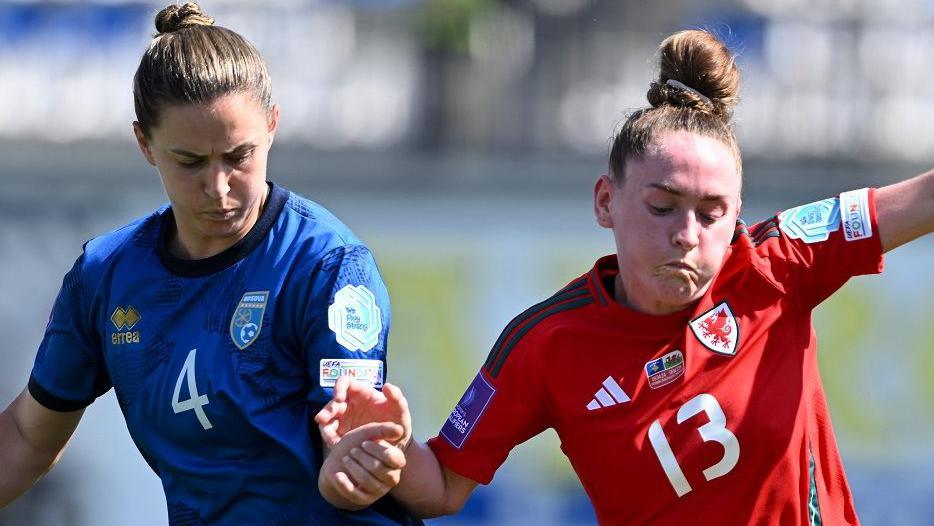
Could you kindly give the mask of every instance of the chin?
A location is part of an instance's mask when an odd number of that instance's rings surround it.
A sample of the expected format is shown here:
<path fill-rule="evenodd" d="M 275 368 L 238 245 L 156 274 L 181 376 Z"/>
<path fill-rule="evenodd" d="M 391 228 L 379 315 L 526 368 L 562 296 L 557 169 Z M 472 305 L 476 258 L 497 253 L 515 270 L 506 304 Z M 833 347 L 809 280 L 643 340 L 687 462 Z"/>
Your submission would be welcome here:
<path fill-rule="evenodd" d="M 692 282 L 681 279 L 675 279 L 673 280 L 667 280 L 658 287 L 658 298 L 664 298 L 664 303 L 675 306 L 684 306 L 700 298 L 703 294 L 704 290 Z"/>

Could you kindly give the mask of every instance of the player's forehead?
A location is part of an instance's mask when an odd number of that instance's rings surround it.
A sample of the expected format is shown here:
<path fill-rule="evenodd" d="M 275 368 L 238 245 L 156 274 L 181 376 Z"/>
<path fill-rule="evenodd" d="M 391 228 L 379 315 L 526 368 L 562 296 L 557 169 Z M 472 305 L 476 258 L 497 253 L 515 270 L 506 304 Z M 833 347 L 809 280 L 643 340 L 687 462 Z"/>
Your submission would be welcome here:
<path fill-rule="evenodd" d="M 740 193 L 741 179 L 732 150 L 719 140 L 690 132 L 680 131 L 661 135 L 650 144 L 644 155 L 627 160 L 626 177 L 638 193 L 661 192 L 678 197 L 688 197 L 704 200 L 719 198 L 725 200 L 735 199 Z"/>
<path fill-rule="evenodd" d="M 267 129 L 267 112 L 251 95 L 243 93 L 232 93 L 218 98 L 208 103 L 192 103 L 168 105 L 160 109 L 159 124 L 154 128 L 153 133 L 166 149 L 205 153 L 212 151 L 231 151 L 245 144 L 255 143 Z"/>

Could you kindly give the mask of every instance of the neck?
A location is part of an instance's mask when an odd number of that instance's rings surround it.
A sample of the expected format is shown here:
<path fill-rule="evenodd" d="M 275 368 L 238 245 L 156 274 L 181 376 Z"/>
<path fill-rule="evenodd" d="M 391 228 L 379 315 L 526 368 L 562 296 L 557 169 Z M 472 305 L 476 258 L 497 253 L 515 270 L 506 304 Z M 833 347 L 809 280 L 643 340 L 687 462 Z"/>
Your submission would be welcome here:
<path fill-rule="evenodd" d="M 684 304 L 667 304 L 659 300 L 640 301 L 640 298 L 635 298 L 628 294 L 622 278 L 622 274 L 618 273 L 614 280 L 614 298 L 616 302 L 632 310 L 646 314 L 655 315 L 665 315 L 680 311 L 688 306 L 691 302 Z"/>
<path fill-rule="evenodd" d="M 208 236 L 200 233 L 196 226 L 188 224 L 183 217 L 175 216 L 176 227 L 169 243 L 169 249 L 172 255 L 180 259 L 193 260 L 205 259 L 216 255 L 228 249 L 245 237 L 257 222 L 266 204 L 269 191 L 268 184 L 256 206 L 251 211 L 241 227 L 235 232 L 220 236 Z"/>

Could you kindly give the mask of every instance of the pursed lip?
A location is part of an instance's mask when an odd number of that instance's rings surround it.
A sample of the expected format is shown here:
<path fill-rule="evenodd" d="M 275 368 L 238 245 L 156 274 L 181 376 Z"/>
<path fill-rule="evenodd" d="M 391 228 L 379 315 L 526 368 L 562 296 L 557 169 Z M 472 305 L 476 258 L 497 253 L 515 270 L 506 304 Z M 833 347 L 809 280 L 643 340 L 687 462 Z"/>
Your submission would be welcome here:
<path fill-rule="evenodd" d="M 215 220 L 227 220 L 231 218 L 236 214 L 237 210 L 236 208 L 230 208 L 228 209 L 212 210 L 202 213 L 210 219 Z"/>
<path fill-rule="evenodd" d="M 688 263 L 678 260 L 673 260 L 675 261 L 670 261 L 664 264 L 663 266 L 680 270 L 684 270 L 696 273 L 697 272 L 696 268 L 692 265 Z"/>

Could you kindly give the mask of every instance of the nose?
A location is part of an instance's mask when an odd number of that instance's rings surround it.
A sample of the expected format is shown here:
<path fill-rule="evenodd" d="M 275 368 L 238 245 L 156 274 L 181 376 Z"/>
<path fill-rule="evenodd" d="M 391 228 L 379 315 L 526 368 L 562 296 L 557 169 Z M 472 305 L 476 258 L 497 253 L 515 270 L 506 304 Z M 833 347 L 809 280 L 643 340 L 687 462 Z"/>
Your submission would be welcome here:
<path fill-rule="evenodd" d="M 672 238 L 672 243 L 686 252 L 691 250 L 699 244 L 699 238 L 701 225 L 699 223 L 694 213 L 688 212 L 681 216 L 675 223 Z"/>
<path fill-rule="evenodd" d="M 206 171 L 205 178 L 203 185 L 204 192 L 214 200 L 220 200 L 228 195 L 230 190 L 229 181 L 230 171 L 222 160 L 219 160 L 211 163 Z"/>

